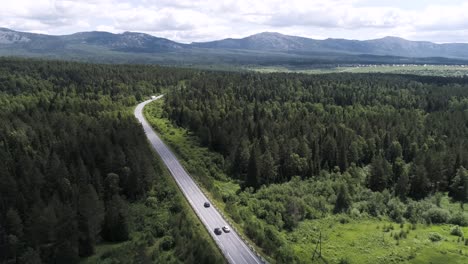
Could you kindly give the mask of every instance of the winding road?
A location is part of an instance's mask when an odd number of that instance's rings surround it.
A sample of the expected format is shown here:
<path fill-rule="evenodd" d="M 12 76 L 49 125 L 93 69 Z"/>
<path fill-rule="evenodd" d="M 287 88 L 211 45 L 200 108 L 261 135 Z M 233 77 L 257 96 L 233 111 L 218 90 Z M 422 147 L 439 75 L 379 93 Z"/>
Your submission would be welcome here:
<path fill-rule="evenodd" d="M 260 264 L 264 262 L 251 250 L 235 231 L 231 229 L 231 232 L 218 235 L 214 234 L 214 229 L 222 227 L 229 224 L 213 206 L 206 208 L 204 206 L 204 202 L 209 201 L 208 199 L 182 166 L 175 156 L 154 131 L 143 115 L 143 109 L 145 105 L 155 100 L 160 99 L 163 95 L 159 96 L 141 103 L 136 108 L 134 114 L 137 119 L 141 122 L 147 137 L 153 147 L 160 156 L 162 160 L 167 167 L 191 206 L 215 241 L 229 263 L 235 264 L 240 263 L 256 263 Z"/>

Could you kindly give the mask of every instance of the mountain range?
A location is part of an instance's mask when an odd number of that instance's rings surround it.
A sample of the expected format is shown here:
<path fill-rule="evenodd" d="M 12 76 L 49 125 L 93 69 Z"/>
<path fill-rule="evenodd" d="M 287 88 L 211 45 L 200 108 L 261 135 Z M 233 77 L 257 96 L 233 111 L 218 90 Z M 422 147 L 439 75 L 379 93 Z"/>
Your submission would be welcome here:
<path fill-rule="evenodd" d="M 395 37 L 388 37 L 371 40 L 364 40 L 330 39 L 320 40 L 269 32 L 261 33 L 238 39 L 231 38 L 207 42 L 196 42 L 188 44 L 179 43 L 171 40 L 137 32 L 126 32 L 119 34 L 95 31 L 58 36 L 21 32 L 0 27 L 0 56 L 15 56 L 40 57 L 107 62 L 179 64 L 212 64 L 216 63 L 233 64 L 258 64 L 262 65 L 291 64 L 306 65 L 310 64 L 357 63 L 446 63 L 453 64 L 468 63 L 468 44 L 462 43 L 454 43 L 440 44 L 424 41 L 411 41 Z"/>

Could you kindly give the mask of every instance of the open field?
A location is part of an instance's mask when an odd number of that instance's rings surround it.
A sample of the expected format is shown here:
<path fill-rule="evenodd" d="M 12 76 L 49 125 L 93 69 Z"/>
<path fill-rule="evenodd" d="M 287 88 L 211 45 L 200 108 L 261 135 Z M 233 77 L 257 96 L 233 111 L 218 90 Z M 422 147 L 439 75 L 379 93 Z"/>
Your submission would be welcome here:
<path fill-rule="evenodd" d="M 468 247 L 462 239 L 450 234 L 451 225 L 424 225 L 420 224 L 414 225 L 407 223 L 401 225 L 387 220 L 371 219 L 360 218 L 355 220 L 345 218 L 348 223 L 340 224 L 340 216 L 336 216 L 317 220 L 303 221 L 294 232 L 283 234 L 293 246 L 295 254 L 306 263 L 312 263 L 311 258 L 319 239 L 319 231 L 322 231 L 322 257 L 332 263 L 339 263 L 345 261 L 349 263 L 466 263 L 468 259 Z M 433 242 L 429 239 L 430 233 L 437 233 L 443 236 L 441 241 Z M 463 228 L 464 233 L 468 232 L 468 228 Z"/>
<path fill-rule="evenodd" d="M 254 67 L 248 69 L 258 72 L 266 73 L 281 72 L 301 73 L 310 74 L 337 73 L 339 72 L 360 73 L 381 73 L 404 74 L 443 76 L 468 76 L 468 65 L 390 65 L 363 65 L 361 66 L 350 66 L 325 68 L 299 69 L 284 67 Z"/>

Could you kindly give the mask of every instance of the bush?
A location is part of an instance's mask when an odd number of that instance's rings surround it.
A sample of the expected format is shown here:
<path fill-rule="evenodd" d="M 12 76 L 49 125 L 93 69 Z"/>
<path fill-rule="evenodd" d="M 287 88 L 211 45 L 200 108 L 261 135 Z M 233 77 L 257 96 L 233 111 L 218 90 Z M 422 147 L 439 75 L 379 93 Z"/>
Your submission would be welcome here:
<path fill-rule="evenodd" d="M 348 217 L 345 215 L 341 215 L 338 217 L 338 221 L 342 224 L 345 224 L 350 222 L 349 217 Z"/>
<path fill-rule="evenodd" d="M 155 197 L 148 197 L 145 202 L 145 205 L 149 207 L 154 209 L 157 208 L 158 203 L 158 199 Z"/>
<path fill-rule="evenodd" d="M 462 212 L 458 212 L 451 216 L 451 217 L 449 221 L 452 224 L 460 226 L 468 226 L 468 217 L 466 217 Z"/>
<path fill-rule="evenodd" d="M 406 239 L 407 237 L 407 232 L 403 230 L 401 230 L 397 233 L 395 234 L 398 234 L 398 238 L 401 239 Z"/>
<path fill-rule="evenodd" d="M 392 198 L 389 202 L 387 206 L 388 206 L 388 216 L 392 219 L 399 223 L 402 223 L 403 221 L 403 216 L 406 210 L 406 206 L 400 200 L 396 198 Z"/>
<path fill-rule="evenodd" d="M 350 212 L 351 217 L 354 218 L 359 218 L 361 215 L 360 211 L 358 211 L 360 210 L 356 208 L 352 208 Z"/>
<path fill-rule="evenodd" d="M 458 226 L 456 225 L 452 227 L 450 231 L 450 234 L 453 235 L 460 237 L 463 237 L 464 235 L 462 229 Z"/>
<path fill-rule="evenodd" d="M 347 258 L 340 258 L 339 262 L 337 263 L 342 264 L 350 264 L 351 263 L 349 259 Z"/>
<path fill-rule="evenodd" d="M 392 224 L 386 225 L 384 224 L 383 228 L 382 226 L 382 231 L 385 232 L 389 232 L 390 230 L 394 230 L 394 226 Z"/>
<path fill-rule="evenodd" d="M 165 251 L 167 251 L 171 250 L 174 246 L 174 242 L 173 238 L 169 236 L 166 236 L 162 238 L 162 240 L 160 244 L 160 248 Z"/>
<path fill-rule="evenodd" d="M 412 224 L 421 222 L 425 220 L 423 217 L 424 213 L 430 210 L 434 206 L 430 203 L 424 200 L 422 201 L 415 201 L 409 200 L 406 211 L 404 215 L 406 219 L 408 219 Z"/>
<path fill-rule="evenodd" d="M 424 219 L 429 223 L 447 223 L 449 219 L 450 215 L 448 211 L 444 209 L 434 207 L 430 209 L 424 214 Z"/>
<path fill-rule="evenodd" d="M 430 233 L 429 234 L 429 240 L 431 240 L 433 242 L 441 241 L 443 238 L 443 236 L 436 232 L 432 232 Z"/>

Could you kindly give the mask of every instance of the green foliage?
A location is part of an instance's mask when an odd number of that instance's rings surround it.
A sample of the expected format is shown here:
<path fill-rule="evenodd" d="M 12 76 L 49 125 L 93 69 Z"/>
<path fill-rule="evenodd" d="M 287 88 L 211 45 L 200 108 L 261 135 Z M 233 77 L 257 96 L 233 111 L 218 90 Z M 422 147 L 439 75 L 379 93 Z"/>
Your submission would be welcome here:
<path fill-rule="evenodd" d="M 453 214 L 452 213 L 451 219 L 450 217 L 449 223 L 454 224 L 460 226 L 468 226 L 468 216 L 466 215 L 462 212 L 458 212 Z"/>
<path fill-rule="evenodd" d="M 24 264 L 41 264 L 42 262 L 39 254 L 35 250 L 31 248 L 27 248 L 19 258 L 19 263 Z"/>
<path fill-rule="evenodd" d="M 406 211 L 406 205 L 396 198 L 393 198 L 388 202 L 387 207 L 388 205 L 387 211 L 388 209 L 388 216 L 395 221 L 399 223 L 402 223 L 404 219 L 404 215 Z"/>
<path fill-rule="evenodd" d="M 434 224 L 441 223 L 447 223 L 449 219 L 450 215 L 448 211 L 444 209 L 435 207 L 432 208 L 431 208 L 426 212 L 424 213 L 424 217 L 427 222 L 430 223 L 436 223 Z"/>
<path fill-rule="evenodd" d="M 450 190 L 449 194 L 454 200 L 459 201 L 462 203 L 468 202 L 468 170 L 462 166 L 460 167 L 459 167 L 454 178 L 453 177 L 452 183 L 450 186 Z"/>
<path fill-rule="evenodd" d="M 443 238 L 443 236 L 436 232 L 432 232 L 430 233 L 429 233 L 428 237 L 430 241 L 435 242 L 441 241 Z"/>
<path fill-rule="evenodd" d="M 371 172 L 369 178 L 369 188 L 373 191 L 382 191 L 387 188 L 391 180 L 392 174 L 392 168 L 390 163 L 386 159 L 379 155 L 372 160 L 371 165 Z"/>
<path fill-rule="evenodd" d="M 468 132 L 464 124 L 468 117 L 466 111 L 449 107 L 451 101 L 468 99 L 467 78 L 452 78 L 388 75 L 358 75 L 342 74 L 320 75 L 280 74 L 260 75 L 249 73 L 237 74 L 207 73 L 187 81 L 182 88 L 169 91 L 164 108 L 164 116 L 169 118 L 174 124 L 187 128 L 200 138 L 203 145 L 223 155 L 228 172 L 243 182 L 243 186 L 258 189 L 263 185 L 286 182 L 299 175 L 302 179 L 318 176 L 323 169 L 331 173 L 335 168 L 343 172 L 354 166 L 370 168 L 366 185 L 373 191 L 388 190 L 395 193 L 404 202 L 408 197 L 420 200 L 438 191 L 458 190 L 461 183 L 456 181 L 457 186 L 449 187 L 459 166 L 468 166 L 467 142 Z"/>
<path fill-rule="evenodd" d="M 455 225 L 457 226 L 453 226 L 450 230 L 450 234 L 453 235 L 460 237 L 463 237 L 464 235 L 463 231 L 462 230 L 459 226 Z"/>
<path fill-rule="evenodd" d="M 162 250 L 166 251 L 170 250 L 174 247 L 174 243 L 173 238 L 169 236 L 164 236 L 166 237 L 163 237 L 160 243 L 160 246 Z"/>
<path fill-rule="evenodd" d="M 339 259 L 338 263 L 341 264 L 349 264 L 351 263 L 349 259 L 345 257 L 343 257 Z"/>
<path fill-rule="evenodd" d="M 345 227 L 353 226 L 353 222 L 374 217 L 385 223 L 388 219 L 400 223 L 410 221 L 415 228 L 417 223 L 447 223 L 457 213 L 450 203 L 447 208 L 445 194 L 439 194 L 440 199 L 430 197 L 438 192 L 447 191 L 457 169 L 468 161 L 464 138 L 468 135 L 463 125 L 467 117 L 464 112 L 454 112 L 446 107 L 451 95 L 460 98 L 466 97 L 466 80 L 459 78 L 436 78 L 409 76 L 361 75 L 308 76 L 276 74 L 271 75 L 204 73 L 202 77 L 188 80 L 177 89 L 169 91 L 164 102 L 157 102 L 148 106 L 146 116 L 185 163 L 189 171 L 244 232 L 264 252 L 278 261 L 291 263 L 310 258 L 311 241 L 316 240 L 317 228 L 304 231 L 304 225 L 329 218 L 332 212 L 354 212 L 351 218 L 345 214 L 328 221 L 322 230 L 334 230 L 337 225 Z M 417 232 L 416 239 L 427 236 L 427 231 L 399 228 L 392 222 L 385 233 L 369 234 L 368 230 L 358 229 L 367 235 L 364 241 L 376 251 L 375 256 L 389 245 L 388 236 L 399 240 L 390 244 L 395 247 L 408 246 L 407 239 Z M 401 258 L 410 259 L 412 252 L 398 252 L 388 259 L 395 261 Z M 343 230 L 338 239 L 351 243 L 353 237 L 348 237 L 352 230 Z M 276 233 L 270 230 L 278 230 L 278 243 L 269 243 L 268 236 Z M 297 250 L 298 245 L 304 245 L 304 251 Z M 440 232 L 437 224 L 433 230 Z"/>
<path fill-rule="evenodd" d="M 351 206 L 351 199 L 349 193 L 348 195 L 348 190 L 345 184 L 340 184 L 338 189 L 337 198 L 335 203 L 334 212 L 335 213 L 347 212 Z"/>
<path fill-rule="evenodd" d="M 108 241 L 115 242 L 119 242 L 128 240 L 129 236 L 128 221 L 128 211 L 127 206 L 120 196 L 114 195 L 110 200 L 106 202 L 105 227 L 103 231 L 103 237 Z"/>
<path fill-rule="evenodd" d="M 162 174 L 162 165 L 153 165 L 154 157 L 139 123 L 135 121 L 131 109 L 140 100 L 165 88 L 175 87 L 182 80 L 195 73 L 190 70 L 174 70 L 151 66 L 97 65 L 63 62 L 1 58 L 0 63 L 0 183 L 0 202 L 2 209 L 0 215 L 0 263 L 76 263 L 83 257 L 99 252 L 101 244 L 111 241 L 126 241 L 118 244 L 127 249 L 109 255 L 119 255 L 124 262 L 139 262 L 153 257 L 147 255 L 139 237 L 137 228 L 132 228 L 135 222 L 133 212 L 127 208 L 134 202 L 145 199 L 158 174 Z M 187 233 L 198 233 L 199 239 L 183 233 L 159 263 L 172 262 L 188 262 L 197 257 L 206 261 L 223 262 L 222 257 L 212 243 L 207 254 L 199 247 L 186 247 L 187 244 L 206 245 L 212 241 L 197 228 L 192 216 L 186 216 Z M 152 236 L 176 236 L 168 226 L 173 223 L 168 218 L 161 218 L 157 228 L 148 230 L 147 244 L 157 240 Z M 188 213 L 190 209 L 181 205 L 180 200 L 167 206 L 150 209 L 162 214 L 169 214 L 169 207 L 179 208 L 174 214 Z M 173 196 L 178 190 L 173 186 L 166 193 L 158 191 L 156 197 Z M 184 247 L 183 254 L 177 254 L 173 251 Z"/>

